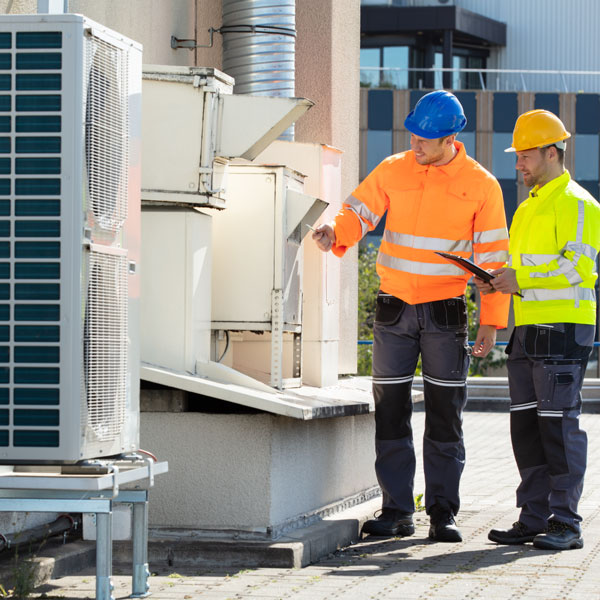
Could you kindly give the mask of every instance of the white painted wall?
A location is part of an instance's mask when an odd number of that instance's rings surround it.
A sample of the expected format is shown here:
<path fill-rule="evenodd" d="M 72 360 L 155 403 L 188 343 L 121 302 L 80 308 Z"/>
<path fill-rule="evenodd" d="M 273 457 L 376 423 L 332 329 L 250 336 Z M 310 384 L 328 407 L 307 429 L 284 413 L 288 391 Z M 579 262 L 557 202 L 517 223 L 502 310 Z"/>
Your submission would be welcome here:
<path fill-rule="evenodd" d="M 374 472 L 374 415 L 303 421 L 267 414 L 142 413 L 142 447 L 151 449 L 159 459 L 169 461 L 169 472 L 157 478 L 149 499 L 150 528 L 181 528 L 216 532 L 237 531 L 264 536 L 268 528 L 276 529 L 284 523 L 370 489 L 377 484 Z"/>
<path fill-rule="evenodd" d="M 374 415 L 329 419 L 318 419 L 307 423 L 281 417 L 274 418 L 271 442 L 271 519 L 273 524 L 281 523 L 297 515 L 320 508 L 362 492 L 377 485 L 374 469 Z"/>

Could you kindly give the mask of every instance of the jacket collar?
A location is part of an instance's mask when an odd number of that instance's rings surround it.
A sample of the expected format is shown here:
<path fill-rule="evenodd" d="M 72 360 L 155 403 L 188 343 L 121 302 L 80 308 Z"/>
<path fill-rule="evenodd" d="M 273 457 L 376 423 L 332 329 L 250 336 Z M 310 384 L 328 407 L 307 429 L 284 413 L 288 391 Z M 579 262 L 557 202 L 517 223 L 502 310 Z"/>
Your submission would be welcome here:
<path fill-rule="evenodd" d="M 536 186 L 530 191 L 530 197 L 545 199 L 560 188 L 566 187 L 571 179 L 569 171 L 565 169 L 564 173 L 550 181 L 542 187 Z"/>
<path fill-rule="evenodd" d="M 438 169 L 443 173 L 453 177 L 465 164 L 467 156 L 463 143 L 456 141 L 454 143 L 457 152 L 453 159 L 448 163 L 440 166 L 422 165 L 416 162 L 412 150 L 409 152 L 414 162 L 414 170 L 417 172 L 424 172 L 431 168 Z"/>

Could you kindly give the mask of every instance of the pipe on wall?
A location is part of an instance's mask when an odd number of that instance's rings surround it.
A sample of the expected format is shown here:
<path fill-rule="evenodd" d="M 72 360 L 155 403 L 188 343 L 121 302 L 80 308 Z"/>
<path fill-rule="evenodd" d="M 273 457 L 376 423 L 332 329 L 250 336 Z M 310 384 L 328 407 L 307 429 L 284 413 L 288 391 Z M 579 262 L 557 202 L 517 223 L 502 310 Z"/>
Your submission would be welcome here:
<path fill-rule="evenodd" d="M 295 97 L 295 0 L 223 0 L 222 11 L 223 22 L 220 31 L 223 37 L 223 70 L 235 79 L 234 93 L 282 97 Z M 293 140 L 293 125 L 279 139 Z"/>

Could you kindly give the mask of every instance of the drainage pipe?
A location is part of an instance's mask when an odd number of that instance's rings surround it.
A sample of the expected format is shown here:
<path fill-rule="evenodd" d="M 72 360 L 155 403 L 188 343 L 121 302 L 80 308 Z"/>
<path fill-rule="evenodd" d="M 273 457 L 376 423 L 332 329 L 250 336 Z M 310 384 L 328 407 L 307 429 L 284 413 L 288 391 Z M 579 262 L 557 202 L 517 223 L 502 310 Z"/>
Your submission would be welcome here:
<path fill-rule="evenodd" d="M 81 523 L 80 517 L 73 517 L 69 515 L 61 515 L 53 522 L 34 528 L 20 532 L 7 535 L 0 534 L 0 552 L 6 549 L 18 547 L 28 544 L 45 541 L 47 538 L 63 534 L 73 529 L 77 529 Z"/>

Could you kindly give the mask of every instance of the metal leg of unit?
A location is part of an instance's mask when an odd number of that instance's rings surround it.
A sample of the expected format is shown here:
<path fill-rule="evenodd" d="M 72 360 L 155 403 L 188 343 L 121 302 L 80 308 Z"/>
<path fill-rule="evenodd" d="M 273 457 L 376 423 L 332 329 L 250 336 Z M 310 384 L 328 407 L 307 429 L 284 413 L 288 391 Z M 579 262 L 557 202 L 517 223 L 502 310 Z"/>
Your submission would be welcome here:
<path fill-rule="evenodd" d="M 115 600 L 112 593 L 114 588 L 111 580 L 112 570 L 112 512 L 96 513 L 96 600 Z"/>
<path fill-rule="evenodd" d="M 300 378 L 302 374 L 302 333 L 293 333 L 293 378 Z"/>
<path fill-rule="evenodd" d="M 271 344 L 271 386 L 278 389 L 283 389 L 283 290 L 272 289 Z"/>
<path fill-rule="evenodd" d="M 148 566 L 148 501 L 133 503 L 133 527 L 132 536 L 133 556 L 132 591 L 131 598 L 143 598 L 150 595 L 148 580 L 150 574 Z"/>

